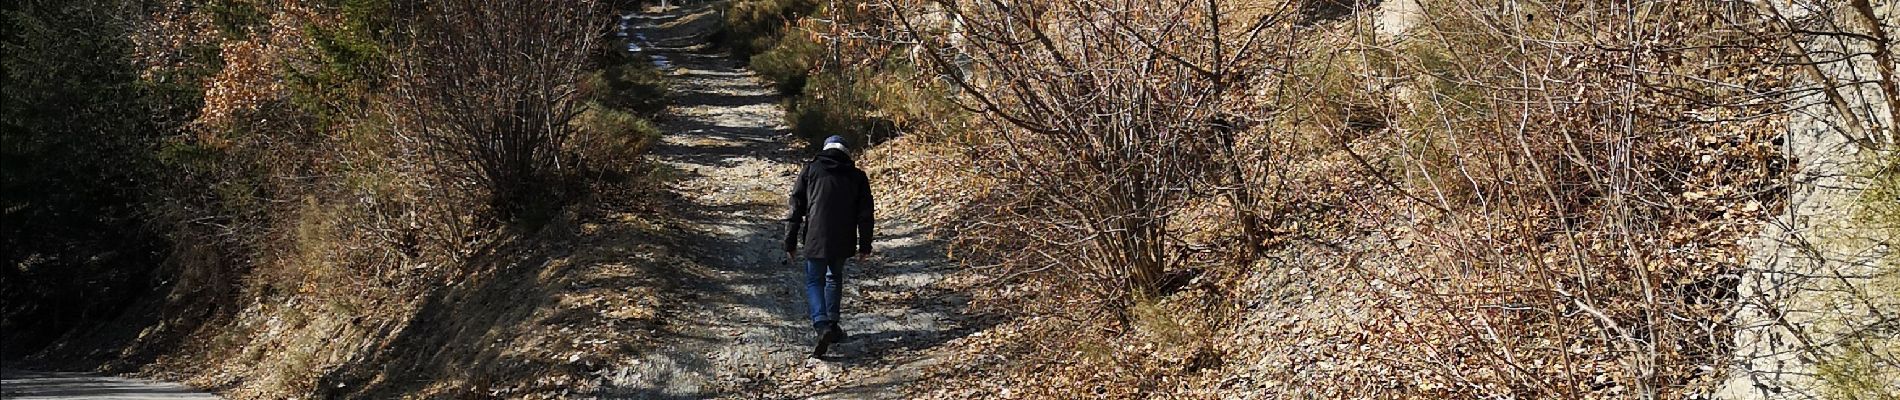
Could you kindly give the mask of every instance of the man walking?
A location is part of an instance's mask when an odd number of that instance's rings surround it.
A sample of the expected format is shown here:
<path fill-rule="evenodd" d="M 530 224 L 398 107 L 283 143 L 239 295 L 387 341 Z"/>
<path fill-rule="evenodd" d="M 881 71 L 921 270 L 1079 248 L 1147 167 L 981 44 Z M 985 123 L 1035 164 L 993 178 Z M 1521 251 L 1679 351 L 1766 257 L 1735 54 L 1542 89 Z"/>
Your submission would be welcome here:
<path fill-rule="evenodd" d="M 804 166 L 792 188 L 784 245 L 788 260 L 797 260 L 799 240 L 802 236 L 805 247 L 803 254 L 806 273 L 806 291 L 810 317 L 817 336 L 812 357 L 822 357 L 830 345 L 845 339 L 845 332 L 838 326 L 845 262 L 854 255 L 870 257 L 873 225 L 873 201 L 867 175 L 853 164 L 844 137 L 832 136 L 825 140 L 822 149 L 815 158 Z"/>

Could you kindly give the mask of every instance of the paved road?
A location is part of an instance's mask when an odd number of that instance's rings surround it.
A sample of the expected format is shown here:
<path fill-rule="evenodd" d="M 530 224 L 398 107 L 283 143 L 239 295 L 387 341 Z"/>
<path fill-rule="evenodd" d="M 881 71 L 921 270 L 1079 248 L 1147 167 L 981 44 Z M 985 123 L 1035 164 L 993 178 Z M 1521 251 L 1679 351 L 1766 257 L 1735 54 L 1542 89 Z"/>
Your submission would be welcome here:
<path fill-rule="evenodd" d="M 89 399 L 132 400 L 216 400 L 218 396 L 176 383 L 117 377 L 86 373 L 18 371 L 0 371 L 0 399 L 13 400 Z"/>

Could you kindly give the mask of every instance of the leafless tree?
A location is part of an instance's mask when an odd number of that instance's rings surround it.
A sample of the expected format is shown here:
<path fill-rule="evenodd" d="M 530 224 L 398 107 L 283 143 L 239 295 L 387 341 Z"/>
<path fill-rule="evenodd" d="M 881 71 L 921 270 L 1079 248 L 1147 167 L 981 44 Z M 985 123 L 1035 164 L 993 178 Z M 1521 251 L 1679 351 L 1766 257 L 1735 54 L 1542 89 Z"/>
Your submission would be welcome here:
<path fill-rule="evenodd" d="M 1354 164 L 1355 173 L 1331 178 L 1348 188 L 1379 187 L 1358 201 L 1392 209 L 1338 217 L 1383 233 L 1370 237 L 1340 234 L 1351 248 L 1333 248 L 1363 280 L 1353 290 L 1381 297 L 1405 338 L 1429 348 L 1380 348 L 1373 358 L 1427 375 L 1472 397 L 1686 397 L 1710 380 L 1732 351 L 1737 282 L 1748 267 L 1737 257 L 1758 218 L 1783 204 L 1788 188 L 1778 181 L 1796 161 L 1777 153 L 1791 113 L 1817 103 L 1845 116 L 1838 133 L 1865 150 L 1892 147 L 1895 91 L 1892 28 L 1869 2 L 1541 2 L 1458 0 L 1422 1 L 1417 34 L 1401 43 L 1356 31 L 1336 49 L 1305 49 L 1304 26 L 1328 22 L 1299 14 L 1306 1 L 1258 2 L 1283 8 L 1241 10 L 1219 1 L 887 1 L 909 44 L 955 89 L 958 106 L 989 123 L 979 165 L 995 168 L 1005 194 L 966 234 L 1001 260 L 1004 276 L 1039 274 L 1095 295 L 1113 309 L 1160 293 L 1167 278 L 1193 251 L 1172 221 L 1209 195 L 1226 197 L 1246 242 L 1240 253 L 1254 252 L 1271 230 L 1286 166 L 1262 160 Z M 1299 158 L 1261 138 L 1329 146 Z M 1830 64 L 1848 58 L 1875 66 L 1856 76 L 1828 71 Z M 1397 266 L 1359 262 L 1361 257 L 1406 257 Z M 1368 26 L 1374 19 L 1349 13 L 1331 18 Z"/>
<path fill-rule="evenodd" d="M 563 152 L 578 131 L 571 122 L 578 113 L 577 83 L 606 25 L 593 1 L 530 0 L 526 1 L 437 0 L 426 2 L 412 23 L 413 39 L 397 69 L 401 79 L 395 90 L 404 136 L 428 148 L 440 172 L 452 177 L 450 185 L 481 194 L 496 215 L 506 219 L 542 196 L 553 196 L 561 175 L 575 167 L 578 161 Z"/>
<path fill-rule="evenodd" d="M 1009 202 L 984 222 L 995 233 L 1025 240 L 1031 245 L 1005 263 L 1023 267 L 1012 271 L 1060 271 L 1113 307 L 1158 294 L 1169 269 L 1182 261 L 1186 251 L 1170 221 L 1186 201 L 1207 188 L 1194 185 L 1213 172 L 1222 172 L 1223 143 L 1231 143 L 1237 106 L 1235 87 L 1264 72 L 1261 63 L 1271 55 L 1265 33 L 1280 25 L 1284 12 L 1262 13 L 1239 19 L 1229 3 L 1218 1 L 1146 0 L 1078 0 L 1049 2 L 949 1 L 920 4 L 889 3 L 909 41 L 916 43 L 928 62 L 951 81 L 959 106 L 996 125 L 997 165 L 1011 177 Z"/>

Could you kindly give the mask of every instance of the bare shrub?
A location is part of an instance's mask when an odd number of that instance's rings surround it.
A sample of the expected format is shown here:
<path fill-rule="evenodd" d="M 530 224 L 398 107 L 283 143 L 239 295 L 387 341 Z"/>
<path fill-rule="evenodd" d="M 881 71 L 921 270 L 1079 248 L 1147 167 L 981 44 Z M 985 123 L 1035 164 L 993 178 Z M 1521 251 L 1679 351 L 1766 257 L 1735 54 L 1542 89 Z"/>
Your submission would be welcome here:
<path fill-rule="evenodd" d="M 1363 265 L 1373 282 L 1398 288 L 1373 291 L 1389 298 L 1378 308 L 1405 323 L 1399 335 L 1457 352 L 1380 352 L 1386 363 L 1429 372 L 1430 380 L 1452 392 L 1481 396 L 1678 398 L 1706 391 L 1722 378 L 1733 336 L 1730 316 L 1745 249 L 1739 243 L 1786 193 L 1776 182 L 1788 172 L 1779 148 L 1789 108 L 1803 101 L 1792 84 L 1801 63 L 1769 63 L 1762 60 L 1789 60 L 1767 37 L 1784 33 L 1762 9 L 1697 3 L 1505 4 L 1452 0 L 1423 2 L 1425 26 L 1405 42 L 1369 41 L 1364 48 L 1392 60 L 1388 68 L 1359 69 L 1366 82 L 1412 76 L 1417 81 L 1390 95 L 1406 107 L 1378 106 L 1387 126 L 1368 129 L 1337 122 L 1332 140 L 1383 186 L 1421 210 L 1383 215 L 1384 234 L 1421 242 L 1427 250 L 1374 246 L 1363 251 L 1421 257 L 1406 267 Z"/>
<path fill-rule="evenodd" d="M 1219 2 L 1146 1 L 1087 1 L 1054 3 L 937 3 L 928 7 L 895 5 L 909 40 L 918 43 L 929 63 L 954 84 L 960 106 L 995 124 L 987 165 L 1006 177 L 992 215 L 980 216 L 978 246 L 1028 246 L 1018 251 L 999 252 L 1005 275 L 1037 274 L 1059 278 L 1064 286 L 1122 316 L 1130 302 L 1159 295 L 1170 268 L 1180 265 L 1187 253 L 1168 221 L 1198 189 L 1193 184 L 1216 167 L 1222 117 L 1236 113 L 1233 87 L 1259 73 L 1266 46 L 1261 35 L 1279 14 L 1232 20 L 1230 5 Z"/>
<path fill-rule="evenodd" d="M 589 55 L 605 28 L 593 1 L 571 2 L 549 1 L 497 2 L 448 0 L 427 2 L 411 24 L 415 30 L 409 53 L 397 67 L 402 80 L 395 88 L 404 133 L 430 151 L 438 171 L 450 177 L 442 183 L 483 197 L 489 212 L 505 221 L 549 198 L 561 196 L 562 174 L 571 172 L 579 161 L 564 152 L 578 130 L 571 122 L 579 112 L 577 83 L 588 66 Z"/>
<path fill-rule="evenodd" d="M 1747 245 L 1762 220 L 1789 202 L 1788 174 L 1806 160 L 1786 154 L 1790 121 L 1801 114 L 1854 113 L 1837 134 L 1864 151 L 1887 148 L 1886 108 L 1868 107 L 1852 98 L 1890 98 L 1891 73 L 1872 67 L 1857 75 L 1831 73 L 1825 65 L 1846 58 L 1894 65 L 1881 10 L 1860 2 L 1505 2 L 1444 0 L 1420 2 L 1414 29 L 1400 40 L 1383 33 L 1361 3 L 1324 1 L 1244 2 L 1255 9 L 1201 2 L 884 2 L 903 27 L 893 42 L 932 66 L 975 122 L 934 128 L 966 139 L 970 197 L 959 255 L 1001 267 L 978 269 L 1031 322 L 1002 342 L 1021 358 L 999 379 L 1033 394 L 1093 385 L 1153 396 L 1143 379 L 1201 371 L 1146 366 L 1256 354 L 1270 372 L 1240 372 L 1276 378 L 1281 397 L 1459 398 L 1682 398 L 1706 395 L 1727 377 L 1743 302 L 1738 282 L 1751 272 Z M 1878 387 L 1891 353 L 1873 334 L 1832 339 L 1840 348 L 1800 353 L 1829 361 L 1820 372 L 1846 388 Z M 1801 312 L 1846 303 L 1860 333 L 1891 330 L 1878 296 L 1849 296 Z M 1166 279 L 1186 269 L 1235 272 L 1171 294 Z M 1221 285 L 1305 285 L 1318 300 L 1277 300 L 1282 288 L 1232 290 Z M 1847 281 L 1891 285 L 1891 271 L 1875 275 L 1819 275 L 1781 282 Z M 1178 359 L 1142 346 L 1143 336 L 1187 348 L 1217 350 Z M 1273 326 L 1246 330 L 1199 318 L 1226 311 Z M 1284 282 L 1262 278 L 1268 260 L 1337 271 L 1289 270 Z M 1089 318 L 1098 311 L 1118 312 L 1140 335 L 1132 335 Z M 1181 227 L 1211 214 L 1234 216 L 1214 227 Z M 1294 304 L 1270 312 L 1243 301 Z M 1885 47 L 1823 47 L 1833 41 Z M 1208 253 L 1235 256 L 1206 263 Z M 1287 388 L 1303 379 L 1316 388 Z M 1222 297 L 1238 292 L 1266 298 Z"/>

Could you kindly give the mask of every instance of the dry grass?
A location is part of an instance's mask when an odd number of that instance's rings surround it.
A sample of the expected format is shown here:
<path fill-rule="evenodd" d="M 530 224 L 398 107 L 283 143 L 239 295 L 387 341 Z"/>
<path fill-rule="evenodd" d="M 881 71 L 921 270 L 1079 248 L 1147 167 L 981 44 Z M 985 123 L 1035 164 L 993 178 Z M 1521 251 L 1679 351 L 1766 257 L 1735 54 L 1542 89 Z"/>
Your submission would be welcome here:
<path fill-rule="evenodd" d="M 220 32 L 205 13 L 225 9 L 180 3 L 154 5 L 140 23 L 139 58 L 161 59 L 190 45 L 226 49 L 214 65 L 140 64 L 150 76 L 175 76 L 180 69 L 210 68 L 199 88 L 208 99 L 186 130 L 163 138 L 176 174 L 155 185 L 169 191 L 153 204 L 155 222 L 175 247 L 158 276 L 167 282 L 117 318 L 43 352 L 41 360 L 70 367 L 96 361 L 108 372 L 138 372 L 186 381 L 237 398 L 436 396 L 546 398 L 593 384 L 593 371 L 643 349 L 670 283 L 660 271 L 673 259 L 656 245 L 679 227 L 673 222 L 644 219 L 660 200 L 640 157 L 658 138 L 644 117 L 661 107 L 651 68 L 605 68 L 593 81 L 556 84 L 564 89 L 591 82 L 585 117 L 572 126 L 579 138 L 557 151 L 565 166 L 600 167 L 586 172 L 563 168 L 564 179 L 585 182 L 587 196 L 549 205 L 534 223 L 494 220 L 445 156 L 417 143 L 404 126 L 418 121 L 400 109 L 414 106 L 386 79 L 394 57 L 412 56 L 378 32 L 399 5 L 369 1 L 344 4 L 223 4 L 258 12 L 260 18 L 228 21 Z M 626 179 L 600 179 L 611 172 Z"/>
<path fill-rule="evenodd" d="M 1489 397 L 1550 398 L 1686 398 L 1707 392 L 1719 379 L 1729 343 L 1723 314 L 1733 299 L 1723 279 L 1741 268 L 1740 241 L 1780 198 L 1772 183 L 1786 172 L 1772 142 L 1784 123 L 1771 91 L 1786 84 L 1787 71 L 1753 65 L 1765 49 L 1723 46 L 1749 38 L 1720 24 L 1722 10 L 1680 4 L 1632 11 L 1610 7 L 1497 9 L 1460 1 L 1436 1 L 1407 43 L 1371 35 L 1372 16 L 1359 13 L 1305 30 L 1288 50 L 1285 82 L 1264 82 L 1265 121 L 1241 137 L 1245 183 L 1263 188 L 1259 202 L 1239 203 L 1211 195 L 1170 210 L 1191 257 L 1168 271 L 1181 278 L 1159 300 L 1134 303 L 1128 329 L 1063 293 L 1062 276 L 1019 276 L 985 266 L 1014 241 L 972 229 L 1002 215 L 979 212 L 997 204 L 995 164 L 980 153 L 932 148 L 955 134 L 948 129 L 933 141 L 894 142 L 942 160 L 891 164 L 960 167 L 907 169 L 906 188 L 957 200 L 927 202 L 960 217 L 943 224 L 980 251 L 965 256 L 979 300 L 1018 319 L 951 344 L 964 357 L 933 372 L 947 382 L 927 384 L 916 393 L 953 397 L 1406 398 Z M 1618 50 L 1624 33 L 1576 28 L 1609 26 L 1627 16 L 1680 55 L 1632 60 Z M 1233 208 L 1245 206 L 1270 217 L 1263 255 L 1239 256 Z M 1621 73 L 1631 61 L 1644 70 L 1671 72 L 1633 86 Z M 1721 83 L 1697 82 L 1672 72 L 1723 70 Z M 978 133 L 964 145 L 980 149 L 998 139 Z M 1755 104 L 1711 100 L 1727 97 L 1762 98 Z"/>

